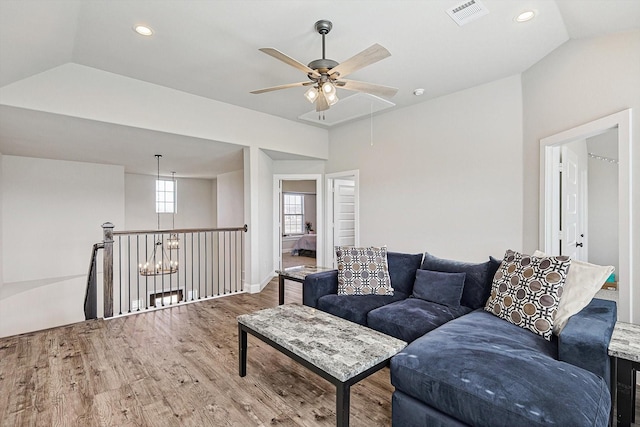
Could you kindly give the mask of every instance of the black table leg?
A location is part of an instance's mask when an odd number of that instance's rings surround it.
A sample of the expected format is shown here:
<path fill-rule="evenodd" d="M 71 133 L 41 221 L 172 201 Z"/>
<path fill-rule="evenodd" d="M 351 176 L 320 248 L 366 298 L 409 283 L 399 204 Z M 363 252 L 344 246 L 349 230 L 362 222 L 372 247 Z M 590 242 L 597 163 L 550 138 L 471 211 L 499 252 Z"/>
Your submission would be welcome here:
<path fill-rule="evenodd" d="M 246 376 L 247 351 L 247 333 L 239 323 L 238 325 L 239 347 L 239 376 L 242 377 Z"/>
<path fill-rule="evenodd" d="M 633 392 L 632 388 L 635 388 L 635 384 L 633 384 L 633 362 L 618 357 L 617 362 L 617 379 L 616 383 L 617 407 L 617 425 L 620 427 L 625 427 L 630 426 L 634 409 Z"/>
<path fill-rule="evenodd" d="M 350 402 L 350 385 L 344 384 L 344 383 L 336 386 L 336 427 L 349 427 Z"/>
<path fill-rule="evenodd" d="M 635 404 L 637 396 L 636 395 L 637 384 L 636 380 L 637 370 L 639 367 L 636 363 L 633 368 L 632 383 L 632 409 L 631 422 L 635 424 L 636 420 L 635 417 L 636 413 L 635 408 L 636 410 Z"/>
<path fill-rule="evenodd" d="M 279 275 L 279 305 L 283 305 L 284 303 L 284 292 L 285 294 L 284 287 L 284 282 L 285 280 L 283 275 Z"/>

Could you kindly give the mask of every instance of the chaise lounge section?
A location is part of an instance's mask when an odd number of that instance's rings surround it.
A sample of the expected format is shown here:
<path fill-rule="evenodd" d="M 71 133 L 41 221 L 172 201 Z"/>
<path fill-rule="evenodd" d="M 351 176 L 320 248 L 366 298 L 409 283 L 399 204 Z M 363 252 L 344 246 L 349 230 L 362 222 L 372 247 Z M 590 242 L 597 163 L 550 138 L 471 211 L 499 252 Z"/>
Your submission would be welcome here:
<path fill-rule="evenodd" d="M 395 388 L 392 404 L 393 426 L 526 426 L 551 425 L 574 426 L 606 426 L 609 422 L 611 405 L 610 382 L 610 363 L 607 350 L 617 315 L 615 302 L 594 299 L 582 311 L 571 317 L 559 334 L 550 340 L 506 321 L 483 309 L 490 292 L 492 279 L 500 264 L 498 260 L 491 258 L 486 263 L 474 264 L 441 259 L 429 254 L 403 254 L 389 252 L 388 267 L 391 284 L 395 291 L 393 296 L 365 295 L 337 295 L 338 283 L 337 270 L 308 275 L 303 286 L 303 303 L 372 328 L 409 342 L 408 346 L 391 360 L 391 381 Z M 459 306 L 445 305 L 421 298 L 439 299 L 417 292 L 421 271 L 464 274 L 464 284 Z"/>

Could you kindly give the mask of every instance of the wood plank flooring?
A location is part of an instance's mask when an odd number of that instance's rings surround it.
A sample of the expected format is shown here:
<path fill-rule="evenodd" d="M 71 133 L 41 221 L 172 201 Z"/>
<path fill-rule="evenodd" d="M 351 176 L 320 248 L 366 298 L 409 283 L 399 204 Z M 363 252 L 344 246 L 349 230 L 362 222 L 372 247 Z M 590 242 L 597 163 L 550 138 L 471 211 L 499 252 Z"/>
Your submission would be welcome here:
<path fill-rule="evenodd" d="M 257 339 L 249 335 L 247 377 L 238 377 L 237 315 L 277 305 L 277 284 L 275 279 L 259 294 L 242 294 L 106 321 L 96 320 L 38 332 L 0 339 L 0 426 L 8 426 L 285 426 L 335 426 L 335 387 Z M 393 390 L 389 380 L 389 369 L 385 368 L 351 388 L 351 426 L 391 426 L 391 395 Z M 301 302 L 301 284 L 287 281 L 285 302 Z"/>
<path fill-rule="evenodd" d="M 335 426 L 335 387 L 290 359 L 253 337 L 249 336 L 247 376 L 241 379 L 238 374 L 237 315 L 277 305 L 277 283 L 273 280 L 259 295 L 242 294 L 106 321 L 98 320 L 17 336 L 0 339 L 0 425 L 5 426 L 268 426 Z M 390 426 L 392 387 L 389 380 L 389 372 L 387 368 L 351 387 L 351 426 Z M 286 302 L 301 302 L 301 284 L 287 282 Z"/>

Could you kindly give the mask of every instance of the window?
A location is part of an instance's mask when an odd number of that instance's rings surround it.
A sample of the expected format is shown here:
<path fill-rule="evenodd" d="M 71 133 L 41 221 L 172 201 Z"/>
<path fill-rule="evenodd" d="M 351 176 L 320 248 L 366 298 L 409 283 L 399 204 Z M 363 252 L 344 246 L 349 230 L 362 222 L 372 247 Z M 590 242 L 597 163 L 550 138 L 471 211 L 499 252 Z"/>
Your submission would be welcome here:
<path fill-rule="evenodd" d="M 176 182 L 172 180 L 157 179 L 156 182 L 156 213 L 176 213 Z"/>
<path fill-rule="evenodd" d="M 304 234 L 303 224 L 304 226 L 304 211 L 303 207 L 304 203 L 304 195 L 298 194 L 285 193 L 283 196 L 284 234 Z"/>

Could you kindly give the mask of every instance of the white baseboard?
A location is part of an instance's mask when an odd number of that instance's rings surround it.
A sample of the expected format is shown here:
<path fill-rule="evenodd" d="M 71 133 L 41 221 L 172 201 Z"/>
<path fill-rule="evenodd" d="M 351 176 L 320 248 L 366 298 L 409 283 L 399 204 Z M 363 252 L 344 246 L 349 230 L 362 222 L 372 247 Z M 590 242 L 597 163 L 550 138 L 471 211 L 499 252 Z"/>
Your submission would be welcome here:
<path fill-rule="evenodd" d="M 261 292 L 268 283 L 276 276 L 275 272 L 272 272 L 259 283 L 255 284 L 250 284 L 249 287 L 249 293 L 254 294 L 252 293 L 257 293 Z"/>

